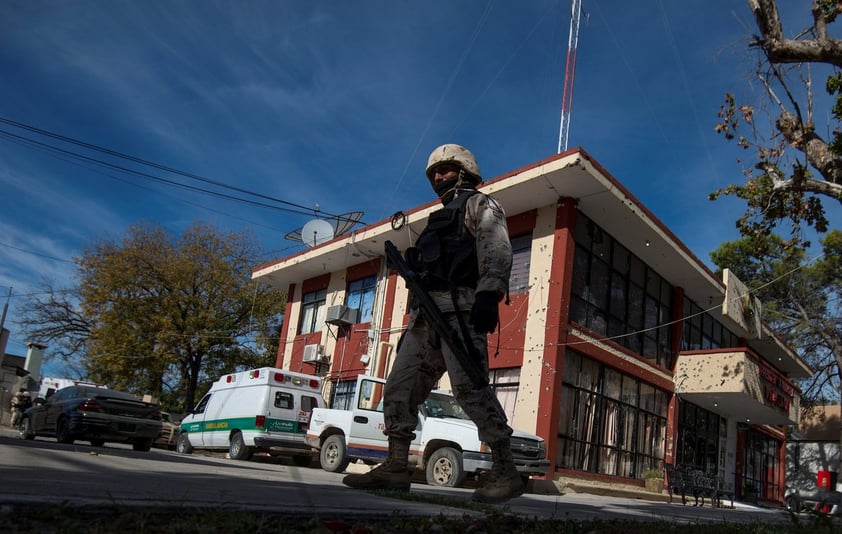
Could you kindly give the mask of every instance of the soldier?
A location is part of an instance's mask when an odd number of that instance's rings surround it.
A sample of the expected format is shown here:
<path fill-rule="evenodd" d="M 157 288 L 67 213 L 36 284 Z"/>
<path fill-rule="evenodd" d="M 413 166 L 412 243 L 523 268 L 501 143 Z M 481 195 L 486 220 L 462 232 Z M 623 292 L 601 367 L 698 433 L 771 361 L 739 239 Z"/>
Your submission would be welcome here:
<path fill-rule="evenodd" d="M 473 154 L 461 145 L 447 144 L 434 149 L 428 160 L 426 176 L 445 207 L 431 214 L 415 246 L 405 251 L 406 261 L 423 279 L 423 285 L 460 338 L 454 342 L 472 344 L 483 358 L 480 364 L 487 376 L 487 335 L 495 330 L 499 323 L 498 304 L 507 293 L 512 261 L 512 253 L 504 212 L 497 200 L 475 190 L 483 179 Z M 382 464 L 365 474 L 348 474 L 342 482 L 352 488 L 409 490 L 411 474 L 408 470 L 409 447 L 417 424 L 417 408 L 427 397 L 444 372 L 448 372 L 454 395 L 477 426 L 480 439 L 491 446 L 493 466 L 484 485 L 475 491 L 473 499 L 481 502 L 498 503 L 522 494 L 523 483 L 513 461 L 510 446 L 511 429 L 502 408 L 490 388 L 476 389 L 452 352 L 433 331 L 411 302 L 409 327 L 398 343 L 396 359 L 386 384 L 384 394 L 384 418 L 389 447 L 387 458 Z"/>
<path fill-rule="evenodd" d="M 16 427 L 20 421 L 20 419 L 23 414 L 32 404 L 31 395 L 26 389 L 22 388 L 13 396 L 11 403 L 11 427 Z"/>

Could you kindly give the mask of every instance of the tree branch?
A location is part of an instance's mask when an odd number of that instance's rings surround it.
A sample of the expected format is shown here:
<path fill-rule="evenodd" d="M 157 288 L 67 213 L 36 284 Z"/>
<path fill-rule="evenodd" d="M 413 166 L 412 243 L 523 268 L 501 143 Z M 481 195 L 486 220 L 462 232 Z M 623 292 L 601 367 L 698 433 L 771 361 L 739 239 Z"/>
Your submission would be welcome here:
<path fill-rule="evenodd" d="M 762 47 L 771 63 L 792 63 L 819 62 L 842 67 L 842 41 L 828 37 L 822 13 L 818 6 L 817 2 L 813 2 L 813 11 L 815 33 L 816 37 L 812 39 L 797 40 L 784 38 L 782 26 L 775 0 L 747 0 L 749 6 L 753 13 L 761 35 L 751 42 L 751 46 Z"/>

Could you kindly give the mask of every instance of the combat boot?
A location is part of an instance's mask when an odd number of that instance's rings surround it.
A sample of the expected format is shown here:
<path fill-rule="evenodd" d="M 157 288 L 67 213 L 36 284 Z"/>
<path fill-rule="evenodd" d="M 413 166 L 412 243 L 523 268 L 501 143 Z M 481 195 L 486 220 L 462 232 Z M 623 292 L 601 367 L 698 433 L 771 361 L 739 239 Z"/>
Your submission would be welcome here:
<path fill-rule="evenodd" d="M 520 474 L 517 470 L 512 457 L 509 438 L 491 444 L 492 460 L 492 468 L 484 484 L 474 492 L 472 500 L 485 503 L 499 503 L 521 495 L 524 490 L 524 485 Z"/>
<path fill-rule="evenodd" d="M 410 487 L 411 473 L 408 468 L 409 440 L 395 440 L 389 439 L 389 448 L 387 457 L 383 463 L 366 473 L 362 474 L 348 474 L 343 479 L 344 485 L 357 489 L 364 489 L 368 490 L 383 489 L 409 491 Z"/>

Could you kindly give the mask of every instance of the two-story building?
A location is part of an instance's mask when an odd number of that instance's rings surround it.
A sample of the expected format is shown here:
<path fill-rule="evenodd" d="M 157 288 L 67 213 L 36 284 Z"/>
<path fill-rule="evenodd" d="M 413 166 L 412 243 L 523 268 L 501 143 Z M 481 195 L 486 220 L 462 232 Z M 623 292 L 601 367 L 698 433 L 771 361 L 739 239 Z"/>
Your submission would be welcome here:
<path fill-rule="evenodd" d="M 588 154 L 576 148 L 483 183 L 479 189 L 498 198 L 506 210 L 514 258 L 508 306 L 501 306 L 501 331 L 489 337 L 490 379 L 513 427 L 545 437 L 555 477 L 580 476 L 609 482 L 641 484 L 642 471 L 666 463 L 697 466 L 721 477 L 740 495 L 747 480 L 757 483 L 763 500 L 783 500 L 786 426 L 798 423 L 799 392 L 793 380 L 810 376 L 812 370 L 761 322 L 762 306 L 733 275 L 716 276 L 664 224 Z M 383 243 L 390 239 L 401 251 L 414 244 L 429 214 L 441 206 L 435 200 L 255 269 L 252 278 L 287 291 L 287 303 L 277 356 L 277 367 L 325 375 L 329 388 L 326 394 L 332 406 L 347 406 L 357 374 L 388 375 L 399 337 L 407 323 L 408 293 L 401 279 L 384 264 Z"/>

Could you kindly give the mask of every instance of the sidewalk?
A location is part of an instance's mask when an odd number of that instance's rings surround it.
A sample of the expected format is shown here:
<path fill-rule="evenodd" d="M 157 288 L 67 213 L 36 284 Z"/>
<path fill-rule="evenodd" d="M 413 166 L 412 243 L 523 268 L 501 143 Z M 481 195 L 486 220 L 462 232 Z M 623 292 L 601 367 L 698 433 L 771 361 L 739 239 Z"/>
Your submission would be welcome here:
<path fill-rule="evenodd" d="M 638 501 L 647 501 L 653 504 L 670 504 L 670 497 L 667 491 L 660 493 L 647 492 L 644 488 L 626 484 L 612 483 L 607 483 L 572 477 L 562 477 L 557 480 L 542 480 L 532 479 L 526 487 L 525 496 L 562 497 L 569 498 L 575 495 L 579 495 L 586 499 L 601 499 L 609 502 L 613 500 Z M 784 509 L 772 506 L 760 506 L 734 500 L 733 509 L 739 509 L 747 511 L 763 511 L 776 512 Z M 347 473 L 364 473 L 372 468 L 361 462 L 348 464 Z M 694 507 L 694 500 L 692 496 L 688 496 L 686 505 L 682 505 L 681 495 L 673 495 L 672 504 L 680 506 Z M 712 508 L 710 499 L 705 499 L 702 508 Z M 426 485 L 413 483 L 413 491 L 418 491 Z M 731 509 L 729 500 L 723 510 Z M 428 486 L 432 491 L 436 488 Z"/>

